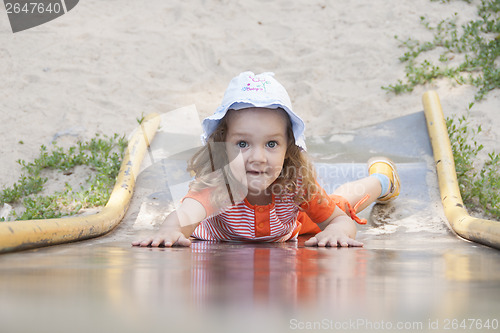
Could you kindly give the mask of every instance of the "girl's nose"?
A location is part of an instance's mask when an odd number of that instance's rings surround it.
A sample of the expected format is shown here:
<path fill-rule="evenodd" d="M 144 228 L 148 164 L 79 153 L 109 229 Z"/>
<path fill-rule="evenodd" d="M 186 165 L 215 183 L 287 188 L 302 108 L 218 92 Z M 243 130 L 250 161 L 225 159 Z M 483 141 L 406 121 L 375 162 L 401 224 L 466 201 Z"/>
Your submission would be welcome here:
<path fill-rule="evenodd" d="M 261 147 L 256 147 L 252 149 L 250 153 L 249 160 L 252 162 L 266 162 L 265 149 Z"/>

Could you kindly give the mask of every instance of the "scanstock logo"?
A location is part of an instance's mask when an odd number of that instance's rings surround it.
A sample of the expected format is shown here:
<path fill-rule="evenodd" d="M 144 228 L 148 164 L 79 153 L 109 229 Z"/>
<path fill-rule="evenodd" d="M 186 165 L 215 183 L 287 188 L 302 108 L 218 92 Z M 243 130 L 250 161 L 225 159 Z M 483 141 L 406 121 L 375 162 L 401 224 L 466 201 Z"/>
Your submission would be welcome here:
<path fill-rule="evenodd" d="M 57 18 L 68 12 L 78 4 L 79 0 L 24 0 L 3 0 L 13 33 L 29 29 L 48 22 Z"/>

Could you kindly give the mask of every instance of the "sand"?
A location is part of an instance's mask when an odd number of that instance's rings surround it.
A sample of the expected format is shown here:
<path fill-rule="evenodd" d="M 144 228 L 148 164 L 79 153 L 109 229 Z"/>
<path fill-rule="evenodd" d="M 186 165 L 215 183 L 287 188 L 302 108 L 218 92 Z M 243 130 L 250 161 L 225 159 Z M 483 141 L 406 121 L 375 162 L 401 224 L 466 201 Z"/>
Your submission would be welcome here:
<path fill-rule="evenodd" d="M 211 114 L 217 106 L 230 79 L 241 71 L 250 70 L 255 72 L 272 71 L 290 93 L 295 110 L 307 121 L 306 135 L 319 135 L 343 132 L 423 110 L 421 98 L 424 91 L 432 89 L 438 91 L 446 115 L 464 114 L 476 91 L 474 87 L 457 85 L 447 80 L 440 80 L 407 94 L 396 96 L 380 88 L 404 77 L 404 65 L 397 60 L 403 52 L 394 36 L 423 38 L 431 36 L 420 24 L 420 16 L 426 16 L 435 23 L 457 11 L 463 20 L 475 17 L 475 8 L 461 1 L 444 4 L 424 0 L 280 1 L 236 1 L 222 0 L 176 1 L 84 0 L 65 15 L 46 24 L 18 33 L 12 34 L 4 9 L 0 13 L 0 111 L 1 153 L 0 186 L 10 186 L 21 172 L 17 159 L 30 160 L 37 156 L 40 145 L 50 145 L 55 138 L 62 145 L 92 138 L 96 134 L 128 134 L 135 128 L 141 115 L 153 112 L 166 112 L 195 103 L 201 118 Z M 485 147 L 484 153 L 500 148 L 500 118 L 498 114 L 500 92 L 494 91 L 483 102 L 475 104 L 471 117 L 472 124 L 482 124 L 483 132 L 477 138 Z"/>

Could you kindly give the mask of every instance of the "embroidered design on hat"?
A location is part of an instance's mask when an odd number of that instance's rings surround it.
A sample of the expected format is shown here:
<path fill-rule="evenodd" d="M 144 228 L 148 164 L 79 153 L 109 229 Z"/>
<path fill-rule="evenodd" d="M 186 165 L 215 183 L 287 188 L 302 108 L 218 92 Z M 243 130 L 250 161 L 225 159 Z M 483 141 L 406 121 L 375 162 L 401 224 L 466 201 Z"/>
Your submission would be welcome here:
<path fill-rule="evenodd" d="M 252 82 L 247 83 L 247 85 L 243 87 L 242 86 L 242 91 L 267 91 L 266 89 L 266 85 L 271 84 L 271 82 L 264 78 L 259 78 L 255 76 L 249 75 L 249 77 Z"/>

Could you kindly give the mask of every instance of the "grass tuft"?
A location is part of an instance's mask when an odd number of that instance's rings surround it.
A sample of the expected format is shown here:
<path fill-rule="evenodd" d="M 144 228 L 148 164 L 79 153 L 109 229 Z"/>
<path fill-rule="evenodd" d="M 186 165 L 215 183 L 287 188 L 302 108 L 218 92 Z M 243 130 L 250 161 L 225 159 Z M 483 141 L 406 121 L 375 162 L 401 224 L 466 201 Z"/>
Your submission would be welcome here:
<path fill-rule="evenodd" d="M 477 160 L 478 153 L 483 150 L 483 145 L 477 143 L 475 139 L 476 135 L 481 132 L 481 126 L 472 128 L 464 115 L 456 120 L 447 117 L 447 126 L 452 148 L 461 195 L 464 202 L 469 209 L 482 212 L 487 216 L 498 219 L 500 218 L 500 154 L 494 152 L 488 153 L 488 158 L 484 164 L 480 167 L 473 162 Z"/>
<path fill-rule="evenodd" d="M 424 16 L 420 17 L 421 23 L 425 28 L 433 33 L 433 38 L 429 41 L 423 41 L 410 38 L 402 39 L 397 36 L 394 37 L 400 42 L 400 46 L 407 51 L 398 59 L 405 64 L 405 78 L 381 88 L 397 94 L 413 91 L 416 86 L 431 82 L 438 78 L 448 78 L 458 84 L 470 84 L 478 88 L 474 99 L 479 101 L 490 91 L 500 87 L 500 66 L 497 60 L 500 54 L 500 0 L 481 0 L 477 7 L 478 19 L 469 21 L 461 26 L 457 25 L 458 14 L 457 13 L 433 26 Z M 435 61 L 425 58 L 426 53 L 433 50 L 439 51 L 439 60 Z M 456 55 L 462 55 L 463 61 L 456 61 Z"/>
<path fill-rule="evenodd" d="M 10 187 L 4 188 L 0 193 L 0 208 L 4 203 L 15 204 L 22 204 L 23 208 L 22 214 L 12 210 L 11 217 L 17 220 L 42 219 L 55 218 L 77 214 L 81 209 L 102 206 L 106 205 L 115 183 L 127 145 L 126 139 L 116 134 L 112 137 L 96 135 L 94 138 L 85 142 L 80 141 L 75 145 L 66 150 L 54 144 L 54 148 L 49 152 L 46 146 L 41 146 L 39 156 L 31 162 L 21 160 L 17 161 L 22 167 L 23 173 L 15 184 Z M 87 186 L 74 190 L 67 182 L 63 190 L 49 195 L 41 195 L 48 178 L 42 176 L 42 170 L 54 170 L 62 174 L 70 175 L 75 167 L 86 165 L 93 171 L 93 175 L 87 179 Z"/>

